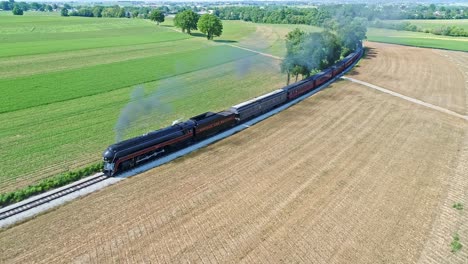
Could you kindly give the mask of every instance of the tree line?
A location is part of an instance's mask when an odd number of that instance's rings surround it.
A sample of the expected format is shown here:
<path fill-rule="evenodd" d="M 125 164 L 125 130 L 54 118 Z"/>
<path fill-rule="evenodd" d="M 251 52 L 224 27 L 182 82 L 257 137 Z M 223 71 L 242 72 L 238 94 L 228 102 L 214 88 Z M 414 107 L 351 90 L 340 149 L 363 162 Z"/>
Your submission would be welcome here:
<path fill-rule="evenodd" d="M 249 21 L 257 23 L 290 24 L 303 24 L 321 26 L 329 19 L 335 17 L 360 17 L 365 18 L 369 21 L 373 21 L 377 19 L 385 20 L 394 19 L 459 19 L 468 18 L 468 8 L 463 6 L 421 5 L 379 5 L 357 4 L 336 4 L 334 5 L 322 5 L 317 7 L 311 8 L 280 6 L 241 6 L 213 7 L 215 15 L 224 20 L 238 20 Z"/>
<path fill-rule="evenodd" d="M 287 84 L 289 84 L 292 75 L 297 80 L 299 75 L 305 78 L 331 66 L 344 57 L 353 52 L 362 46 L 362 40 L 366 39 L 367 25 L 367 20 L 362 18 L 345 17 L 340 19 L 333 18 L 334 23 L 330 23 L 322 32 L 307 33 L 296 28 L 296 29 L 288 33 L 286 37 L 286 45 L 287 51 L 286 56 L 281 64 L 281 71 L 287 74 Z"/>
<path fill-rule="evenodd" d="M 380 20 L 376 20 L 371 24 L 373 27 L 380 28 L 390 29 L 404 31 L 431 33 L 435 35 L 440 35 L 460 37 L 468 37 L 468 31 L 461 27 L 452 25 L 439 26 L 431 29 L 425 29 L 413 24 L 410 22 L 406 21 L 395 23 L 389 22 L 385 22 Z"/>
<path fill-rule="evenodd" d="M 15 2 L 14 0 L 10 0 L 8 1 L 0 1 L 0 9 L 7 11 L 11 11 L 15 9 L 23 11 L 33 10 L 36 11 L 46 11 L 51 12 L 58 9 L 58 5 L 54 3 L 54 4 L 39 3 L 35 2 L 31 3 L 23 2 Z"/>

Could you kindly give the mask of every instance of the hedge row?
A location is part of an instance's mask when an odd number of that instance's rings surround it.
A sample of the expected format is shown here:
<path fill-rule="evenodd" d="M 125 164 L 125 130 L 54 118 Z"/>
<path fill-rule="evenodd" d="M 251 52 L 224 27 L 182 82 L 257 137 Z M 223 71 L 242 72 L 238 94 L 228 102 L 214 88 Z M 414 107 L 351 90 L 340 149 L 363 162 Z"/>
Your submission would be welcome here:
<path fill-rule="evenodd" d="M 33 185 L 8 193 L 0 194 L 0 207 L 2 207 L 21 201 L 30 197 L 47 191 L 52 189 L 57 188 L 78 180 L 85 177 L 93 174 L 102 170 L 103 163 L 100 162 L 75 171 L 71 171 L 54 176 L 50 178 L 45 179 L 41 181 L 37 184 Z"/>

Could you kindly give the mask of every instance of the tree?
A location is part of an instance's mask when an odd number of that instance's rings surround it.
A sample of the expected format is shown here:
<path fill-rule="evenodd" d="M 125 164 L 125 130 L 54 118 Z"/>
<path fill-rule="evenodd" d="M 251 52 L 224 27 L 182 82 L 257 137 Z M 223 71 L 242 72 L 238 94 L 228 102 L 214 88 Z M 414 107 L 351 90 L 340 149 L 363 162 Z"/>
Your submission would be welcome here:
<path fill-rule="evenodd" d="M 295 76 L 297 82 L 299 74 L 304 78 L 310 76 L 310 73 L 319 71 L 332 65 L 340 58 L 342 48 L 340 44 L 340 41 L 336 35 L 331 32 L 326 30 L 321 32 L 309 33 L 308 34 L 296 28 L 294 31 L 289 32 L 286 37 L 287 53 L 285 58 L 281 64 L 281 68 L 282 72 L 286 72 L 288 77 L 287 81 L 288 85 L 290 80 L 290 75 Z"/>
<path fill-rule="evenodd" d="M 51 5 L 47 5 L 46 8 L 46 9 L 48 12 L 52 12 L 53 11 L 53 7 Z"/>
<path fill-rule="evenodd" d="M 150 14 L 149 19 L 156 22 L 158 24 L 164 22 L 165 18 L 164 13 L 159 10 L 153 10 Z"/>
<path fill-rule="evenodd" d="M 119 8 L 119 11 L 117 17 L 124 18 L 122 17 L 126 17 L 126 13 L 124 8 Z"/>
<path fill-rule="evenodd" d="M 363 18 L 356 18 L 346 17 L 339 22 L 339 26 L 337 30 L 338 39 L 339 38 L 344 49 L 345 53 L 355 51 L 360 44 L 362 40 L 366 39 L 367 27 L 367 20 Z"/>
<path fill-rule="evenodd" d="M 207 40 L 212 40 L 214 36 L 218 37 L 222 35 L 223 26 L 221 20 L 217 17 L 213 15 L 209 14 L 204 14 L 206 15 L 201 16 L 197 24 L 199 30 L 203 33 L 207 35 Z"/>
<path fill-rule="evenodd" d="M 92 12 L 94 17 L 102 17 L 102 12 L 104 8 L 101 6 L 95 6 L 94 8 L 93 6 Z"/>
<path fill-rule="evenodd" d="M 6 1 L 2 1 L 1 3 L 0 1 L 0 9 L 5 10 L 5 11 L 10 10 L 12 9 L 10 5 L 10 2 Z"/>
<path fill-rule="evenodd" d="M 62 8 L 61 11 L 61 16 L 66 16 L 64 17 L 69 16 L 68 13 L 68 9 L 66 8 Z"/>
<path fill-rule="evenodd" d="M 321 68 L 326 68 L 333 65 L 334 63 L 340 59 L 341 54 L 342 50 L 342 45 L 341 47 L 340 42 L 337 36 L 329 31 L 324 30 L 321 34 L 323 44 L 323 48 L 325 52 L 325 57 L 321 64 Z"/>
<path fill-rule="evenodd" d="M 23 15 L 23 10 L 20 8 L 16 6 L 15 6 L 12 11 L 13 15 Z"/>
<path fill-rule="evenodd" d="M 179 28 L 181 28 L 183 32 L 187 31 L 188 34 L 190 34 L 192 30 L 196 30 L 199 17 L 200 16 L 191 10 L 186 10 L 184 11 L 176 14 L 175 18 L 174 19 L 174 25 Z"/>
<path fill-rule="evenodd" d="M 301 44 L 304 40 L 305 32 L 299 29 L 300 28 L 296 28 L 292 31 L 286 35 L 286 43 L 287 53 L 285 58 L 281 64 L 281 68 L 282 72 L 287 72 L 287 84 L 289 84 L 291 75 L 296 76 L 297 81 L 297 77 L 300 73 L 305 71 L 304 68 L 298 65 L 298 60 L 296 54 L 300 53 L 300 48 Z"/>

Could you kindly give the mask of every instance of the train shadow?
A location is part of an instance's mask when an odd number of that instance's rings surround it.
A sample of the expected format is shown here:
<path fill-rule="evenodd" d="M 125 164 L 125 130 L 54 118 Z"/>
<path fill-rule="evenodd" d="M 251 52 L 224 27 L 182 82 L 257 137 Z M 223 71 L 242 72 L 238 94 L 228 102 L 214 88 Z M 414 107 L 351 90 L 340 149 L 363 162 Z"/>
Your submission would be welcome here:
<path fill-rule="evenodd" d="M 236 43 L 239 41 L 231 40 L 214 40 L 214 42 L 221 43 Z"/>
<path fill-rule="evenodd" d="M 375 48 L 369 47 L 364 47 L 364 53 L 361 59 L 361 61 L 364 61 L 376 58 L 378 56 L 378 52 Z M 352 76 L 359 75 L 359 68 L 361 67 L 358 62 L 346 75 Z"/>
<path fill-rule="evenodd" d="M 378 52 L 375 48 L 369 47 L 365 47 L 364 49 L 364 53 L 362 58 L 365 59 L 369 59 L 376 58 L 378 53 Z"/>

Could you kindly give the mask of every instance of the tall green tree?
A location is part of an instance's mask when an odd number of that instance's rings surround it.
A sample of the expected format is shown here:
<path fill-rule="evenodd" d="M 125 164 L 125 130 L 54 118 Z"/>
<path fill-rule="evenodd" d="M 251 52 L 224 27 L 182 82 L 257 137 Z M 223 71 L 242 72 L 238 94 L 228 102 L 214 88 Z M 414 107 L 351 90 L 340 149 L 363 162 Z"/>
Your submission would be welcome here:
<path fill-rule="evenodd" d="M 363 18 L 356 17 L 356 18 L 349 17 L 345 17 L 339 21 L 339 26 L 337 29 L 337 35 L 340 40 L 343 47 L 344 55 L 353 51 L 357 49 L 360 44 L 362 40 L 366 39 L 367 27 L 367 20 Z"/>
<path fill-rule="evenodd" d="M 322 46 L 325 53 L 325 54 L 320 66 L 323 68 L 326 68 L 333 65 L 335 62 L 339 60 L 341 56 L 342 48 L 340 41 L 336 35 L 329 31 L 326 30 L 321 33 L 321 37 L 323 44 Z"/>
<path fill-rule="evenodd" d="M 287 84 L 289 84 L 291 75 L 296 76 L 296 80 L 300 73 L 305 71 L 304 67 L 298 65 L 296 55 L 300 52 L 301 44 L 304 40 L 305 32 L 299 29 L 300 28 L 296 28 L 292 31 L 286 35 L 286 43 L 287 53 L 285 58 L 281 64 L 281 71 L 287 73 Z"/>
<path fill-rule="evenodd" d="M 23 11 L 20 7 L 16 6 L 15 6 L 12 11 L 13 15 L 23 15 Z"/>
<path fill-rule="evenodd" d="M 291 75 L 296 77 L 296 82 L 300 74 L 303 78 L 310 76 L 311 73 L 319 71 L 332 65 L 340 59 L 342 49 L 340 40 L 336 35 L 331 32 L 326 30 L 322 32 L 306 33 L 298 29 L 295 29 L 286 35 L 286 43 L 287 51 L 285 59 L 281 62 L 281 71 L 287 73 L 288 78 L 286 83 L 289 84 Z"/>
<path fill-rule="evenodd" d="M 191 10 L 186 10 L 184 11 L 176 14 L 175 18 L 174 19 L 174 25 L 177 27 L 182 29 L 182 32 L 186 32 L 191 35 L 191 30 L 196 30 L 199 17 L 200 16 Z"/>
<path fill-rule="evenodd" d="M 202 33 L 206 34 L 208 40 L 212 40 L 214 36 L 219 37 L 222 33 L 223 27 L 222 23 L 220 19 L 214 15 L 209 14 L 205 14 L 200 17 L 197 24 L 198 28 Z"/>
<path fill-rule="evenodd" d="M 162 11 L 158 10 L 153 10 L 150 14 L 149 19 L 156 22 L 158 24 L 164 22 L 165 18 L 164 13 Z"/>
<path fill-rule="evenodd" d="M 104 8 L 105 7 L 99 6 L 94 6 L 92 10 L 93 16 L 96 17 L 102 17 L 102 12 Z"/>
<path fill-rule="evenodd" d="M 64 8 L 61 9 L 61 16 L 66 16 L 64 17 L 69 16 L 68 13 L 68 9 L 64 7 Z"/>

